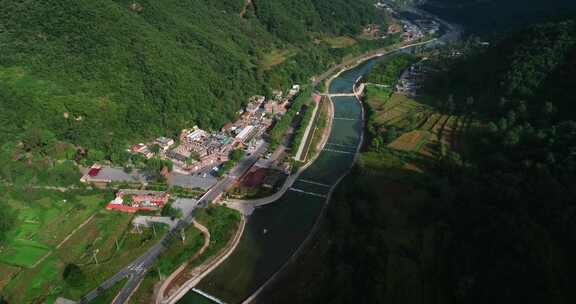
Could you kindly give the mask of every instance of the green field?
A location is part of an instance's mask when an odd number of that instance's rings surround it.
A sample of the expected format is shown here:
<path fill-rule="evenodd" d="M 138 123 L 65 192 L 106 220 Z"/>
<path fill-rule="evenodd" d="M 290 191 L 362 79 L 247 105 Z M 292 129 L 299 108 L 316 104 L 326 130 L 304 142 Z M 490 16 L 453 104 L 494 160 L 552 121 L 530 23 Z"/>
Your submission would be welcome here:
<path fill-rule="evenodd" d="M 33 197 L 17 197 L 21 194 L 15 193 L 5 195 L 2 199 L 17 212 L 17 223 L 8 236 L 8 242 L 2 249 L 0 253 L 0 262 L 16 266 L 31 267 L 56 246 L 72 231 L 90 217 L 96 210 L 100 209 L 104 198 L 102 194 L 75 196 L 54 192 L 44 191 L 40 200 Z"/>
<path fill-rule="evenodd" d="M 91 192 L 65 193 L 46 191 L 23 193 L 13 190 L 3 195 L 2 200 L 7 202 L 17 213 L 18 220 L 0 254 L 1 294 L 11 303 L 52 303 L 59 295 L 76 300 L 123 267 L 157 242 L 166 230 L 164 226 L 156 226 L 156 233 L 151 229 L 144 229 L 139 233 L 133 233 L 131 223 L 133 215 L 103 210 L 103 204 L 109 200 L 109 192 Z M 81 271 L 83 279 L 77 282 L 67 282 L 63 277 L 64 268 L 69 264 L 77 265 Z"/>
<path fill-rule="evenodd" d="M 354 39 L 350 37 L 345 36 L 341 36 L 339 37 L 325 37 L 321 39 L 321 41 L 326 43 L 327 44 L 332 48 L 338 49 L 341 48 L 349 47 L 357 43 L 358 42 Z"/>

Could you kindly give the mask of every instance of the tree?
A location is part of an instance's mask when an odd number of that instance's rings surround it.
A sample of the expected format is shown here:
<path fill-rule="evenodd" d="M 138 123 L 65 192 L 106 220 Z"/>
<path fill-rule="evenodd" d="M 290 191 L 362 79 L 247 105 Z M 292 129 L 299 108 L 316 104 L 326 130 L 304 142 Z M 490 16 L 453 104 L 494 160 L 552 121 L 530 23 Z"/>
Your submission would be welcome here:
<path fill-rule="evenodd" d="M 245 151 L 241 149 L 236 149 L 232 151 L 229 156 L 232 161 L 237 162 L 241 160 L 244 156 L 245 155 Z"/>
<path fill-rule="evenodd" d="M 488 131 L 492 134 L 497 134 L 498 132 L 498 127 L 495 123 L 491 121 L 491 122 L 488 123 Z"/>
<path fill-rule="evenodd" d="M 160 152 L 161 148 L 158 144 L 154 144 L 150 147 L 150 151 L 156 156 L 158 156 Z"/>
<path fill-rule="evenodd" d="M 398 132 L 396 128 L 395 127 L 391 127 L 386 130 L 385 138 L 385 142 L 388 143 L 390 143 L 394 141 L 398 136 Z"/>
<path fill-rule="evenodd" d="M 375 150 L 376 151 L 380 151 L 380 149 L 383 144 L 383 140 L 379 135 L 372 140 L 372 145 Z"/>
<path fill-rule="evenodd" d="M 16 216 L 15 212 L 11 209 L 9 205 L 5 203 L 0 201 L 0 243 L 1 245 L 4 241 L 6 237 L 7 232 L 9 232 L 14 226 L 16 220 Z"/>
<path fill-rule="evenodd" d="M 88 151 L 87 158 L 88 162 L 93 163 L 101 161 L 105 159 L 105 153 L 99 150 L 95 149 L 92 149 Z"/>
<path fill-rule="evenodd" d="M 54 134 L 50 131 L 45 129 L 31 128 L 24 133 L 22 139 L 25 149 L 35 152 L 46 154 L 48 149 L 56 142 L 56 138 Z"/>
<path fill-rule="evenodd" d="M 70 263 L 65 266 L 64 272 L 63 270 L 62 276 L 64 280 L 68 285 L 76 287 L 81 286 L 85 283 L 86 279 L 86 278 L 80 267 L 78 265 L 71 263 Z"/>
<path fill-rule="evenodd" d="M 173 204 L 169 203 L 165 205 L 164 206 L 161 211 L 161 215 L 164 216 L 169 217 L 173 219 L 182 217 L 182 211 L 179 209 L 172 207 L 172 205 Z"/>

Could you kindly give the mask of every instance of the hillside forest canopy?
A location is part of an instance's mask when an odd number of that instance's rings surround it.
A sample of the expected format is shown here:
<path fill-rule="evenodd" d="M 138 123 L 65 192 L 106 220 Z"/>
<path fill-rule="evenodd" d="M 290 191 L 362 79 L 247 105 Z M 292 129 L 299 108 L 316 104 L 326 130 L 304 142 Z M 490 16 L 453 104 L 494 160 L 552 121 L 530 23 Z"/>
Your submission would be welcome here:
<path fill-rule="evenodd" d="M 329 209 L 326 229 L 314 246 L 315 250 L 296 264 L 302 266 L 274 287 L 291 285 L 298 286 L 272 296 L 281 303 L 574 303 L 576 299 L 571 283 L 576 279 L 576 265 L 572 257 L 576 254 L 576 132 L 573 73 L 576 67 L 576 23 L 572 20 L 532 26 L 509 35 L 489 48 L 481 47 L 474 41 L 448 47 L 442 51 L 445 68 L 434 70 L 422 84 L 422 99 L 441 114 L 460 118 L 471 123 L 456 140 L 458 148 L 432 159 L 416 153 L 395 150 L 385 145 L 389 142 L 386 130 L 368 126 L 368 137 L 380 140 L 368 141 L 355 170 L 338 186 Z M 394 85 L 393 75 L 398 75 L 410 57 L 398 56 L 376 67 L 365 79 Z M 463 50 L 463 57 L 450 56 L 454 50 Z M 420 170 L 407 169 L 406 164 L 419 165 Z"/>
<path fill-rule="evenodd" d="M 19 140 L 21 135 L 33 129 L 41 129 L 52 133 L 56 139 L 85 147 L 106 150 L 115 145 L 163 134 L 174 137 L 181 128 L 196 125 L 209 129 L 218 129 L 233 118 L 250 95 L 268 93 L 273 89 L 285 89 L 293 83 L 303 83 L 347 54 L 378 43 L 366 42 L 344 49 L 335 49 L 326 44 L 314 44 L 314 37 L 325 36 L 354 35 L 377 17 L 369 0 L 354 1 L 302 0 L 253 0 L 247 8 L 244 0 L 127 1 L 98 0 L 32 1 L 0 0 L 0 33 L 0 143 Z M 295 55 L 271 69 L 263 69 L 259 63 L 268 53 L 287 48 L 296 50 Z"/>

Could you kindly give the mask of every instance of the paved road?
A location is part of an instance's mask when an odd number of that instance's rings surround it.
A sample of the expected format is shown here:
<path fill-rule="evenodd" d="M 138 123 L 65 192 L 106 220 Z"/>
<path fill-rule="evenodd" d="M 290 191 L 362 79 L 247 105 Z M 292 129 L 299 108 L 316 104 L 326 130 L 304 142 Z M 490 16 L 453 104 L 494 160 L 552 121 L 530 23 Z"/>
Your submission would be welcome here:
<path fill-rule="evenodd" d="M 152 247 L 145 253 L 130 264 L 104 282 L 96 289 L 87 294 L 81 299 L 80 303 L 88 303 L 93 300 L 103 291 L 113 286 L 127 277 L 129 280 L 114 300 L 113 304 L 120 304 L 125 303 L 134 291 L 149 269 L 156 261 L 160 255 L 167 247 L 171 241 L 179 239 L 179 231 L 190 225 L 193 221 L 193 214 L 187 214 L 185 218 L 179 221 L 166 235 L 161 238 L 160 242 Z M 221 180 L 202 197 L 198 202 L 198 207 L 205 207 L 211 202 L 217 198 L 230 187 L 255 164 L 267 148 L 267 144 L 263 144 L 251 154 L 240 161 L 236 167 L 232 169 L 228 175 Z"/>
<path fill-rule="evenodd" d="M 193 217 L 190 213 L 165 235 L 158 244 L 149 249 L 146 253 L 100 285 L 97 289 L 92 291 L 82 298 L 81 303 L 87 303 L 95 299 L 101 291 L 111 287 L 125 278 L 129 280 L 113 302 L 113 304 L 119 304 L 125 303 L 130 296 L 135 290 L 147 271 L 154 263 L 165 248 L 170 240 L 178 238 L 178 232 L 192 223 Z M 225 178 L 221 180 L 200 199 L 198 203 L 198 207 L 204 207 L 217 198 L 227 189 L 231 187 L 235 181 L 252 167 L 266 150 L 267 146 L 263 144 L 253 153 L 249 156 L 244 158 Z M 286 188 L 298 178 L 298 173 L 287 181 L 281 191 L 271 197 L 265 198 L 260 201 L 252 202 L 252 207 L 264 205 L 273 202 L 287 190 Z M 454 34 L 454 28 L 450 28 L 450 32 L 439 39 L 435 39 L 419 43 L 404 46 L 396 49 L 403 49 L 421 45 L 429 44 L 435 40 L 450 40 Z M 332 74 L 346 66 L 350 61 L 345 64 L 338 65 L 315 79 L 314 83 L 316 84 L 327 78 Z M 359 57 L 364 59 L 371 56 L 379 56 L 383 55 L 383 50 L 376 50 L 367 55 Z M 390 52 L 390 48 L 386 48 L 386 52 Z"/>

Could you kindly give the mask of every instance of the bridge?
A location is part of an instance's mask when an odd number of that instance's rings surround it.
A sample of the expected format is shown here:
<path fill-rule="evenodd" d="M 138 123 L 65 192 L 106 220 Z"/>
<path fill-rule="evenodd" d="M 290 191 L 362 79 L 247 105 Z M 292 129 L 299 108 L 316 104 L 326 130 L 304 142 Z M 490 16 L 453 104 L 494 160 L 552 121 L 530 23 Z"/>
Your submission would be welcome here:
<path fill-rule="evenodd" d="M 354 92 L 349 93 L 345 93 L 325 94 L 320 94 L 321 96 L 334 97 L 356 97 L 358 98 L 364 92 L 366 85 L 367 84 L 362 83 L 357 86 L 354 88 Z M 359 79 L 355 81 L 357 82 L 361 79 L 359 77 Z"/>
<path fill-rule="evenodd" d="M 192 291 L 193 291 L 216 303 L 221 304 L 226 304 L 225 302 L 203 291 L 199 289 L 195 288 L 193 288 Z"/>
<path fill-rule="evenodd" d="M 337 94 L 325 94 L 326 96 L 333 97 L 356 97 L 356 94 L 352 93 L 339 93 Z"/>

